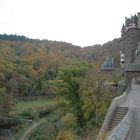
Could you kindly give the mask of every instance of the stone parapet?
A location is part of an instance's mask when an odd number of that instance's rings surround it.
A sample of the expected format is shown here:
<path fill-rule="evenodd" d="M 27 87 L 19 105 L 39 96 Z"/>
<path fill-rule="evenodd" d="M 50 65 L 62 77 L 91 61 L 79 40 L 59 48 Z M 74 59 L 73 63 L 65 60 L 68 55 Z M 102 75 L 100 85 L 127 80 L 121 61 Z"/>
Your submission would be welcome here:
<path fill-rule="evenodd" d="M 108 128 L 111 120 L 113 116 L 115 110 L 118 105 L 125 101 L 127 96 L 126 96 L 128 91 L 126 91 L 123 93 L 124 94 L 118 97 L 114 98 L 110 106 L 107 114 L 103 124 L 99 132 L 99 135 L 98 135 L 96 140 L 103 140 L 104 135 L 108 132 Z"/>
<path fill-rule="evenodd" d="M 133 111 L 134 113 L 133 109 L 129 109 L 128 113 L 126 115 L 122 121 L 113 129 L 106 140 L 126 140 L 128 134 L 131 127 L 133 123 L 134 118 L 133 120 L 134 115 L 133 117 Z"/>

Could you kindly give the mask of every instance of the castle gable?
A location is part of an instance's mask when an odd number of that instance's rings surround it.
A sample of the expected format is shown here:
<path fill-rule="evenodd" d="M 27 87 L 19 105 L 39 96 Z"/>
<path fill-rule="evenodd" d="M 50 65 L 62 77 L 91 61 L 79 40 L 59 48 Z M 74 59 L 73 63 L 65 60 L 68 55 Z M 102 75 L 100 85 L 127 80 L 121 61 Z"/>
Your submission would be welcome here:
<path fill-rule="evenodd" d="M 114 62 L 113 58 L 108 56 L 105 61 L 101 66 L 101 70 L 104 71 L 110 71 L 115 70 Z"/>

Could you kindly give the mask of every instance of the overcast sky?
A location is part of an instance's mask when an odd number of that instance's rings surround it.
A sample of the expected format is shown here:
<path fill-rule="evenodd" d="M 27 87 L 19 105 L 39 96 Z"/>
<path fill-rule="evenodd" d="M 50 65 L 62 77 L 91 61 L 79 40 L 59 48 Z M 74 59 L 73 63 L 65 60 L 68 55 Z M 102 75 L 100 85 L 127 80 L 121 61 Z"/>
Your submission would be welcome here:
<path fill-rule="evenodd" d="M 13 34 L 24 35 L 28 37 L 33 38 L 45 39 L 63 41 L 75 44 L 81 46 L 85 46 L 97 44 L 102 44 L 115 38 L 120 37 L 120 32 L 125 16 L 130 16 L 140 11 L 140 0 L 82 0 L 0 0 L 0 34 L 6 33 L 7 34 Z"/>

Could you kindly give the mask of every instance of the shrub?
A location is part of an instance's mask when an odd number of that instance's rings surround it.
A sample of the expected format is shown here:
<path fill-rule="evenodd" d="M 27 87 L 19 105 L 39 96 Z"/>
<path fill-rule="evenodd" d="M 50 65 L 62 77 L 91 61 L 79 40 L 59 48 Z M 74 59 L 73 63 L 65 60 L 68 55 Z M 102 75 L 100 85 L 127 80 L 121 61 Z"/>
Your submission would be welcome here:
<path fill-rule="evenodd" d="M 56 140 L 75 140 L 76 139 L 74 135 L 69 131 L 62 131 L 64 132 L 59 132 L 58 137 L 57 135 Z"/>
<path fill-rule="evenodd" d="M 21 117 L 29 119 L 38 119 L 39 115 L 40 114 L 36 111 L 33 111 L 33 109 L 29 109 L 31 108 L 24 110 L 20 115 Z"/>
<path fill-rule="evenodd" d="M 19 125 L 17 124 L 21 123 L 20 118 L 19 116 L 15 116 L 10 120 L 9 120 L 11 125 L 14 126 Z"/>
<path fill-rule="evenodd" d="M 32 111 L 32 109 L 30 107 L 29 109 L 23 110 L 23 112 L 19 115 L 23 117 L 30 116 L 30 115 Z"/>
<path fill-rule="evenodd" d="M 77 126 L 77 118 L 73 115 L 75 114 L 67 113 L 66 115 L 61 118 L 60 122 L 63 128 L 66 129 L 75 129 Z"/>

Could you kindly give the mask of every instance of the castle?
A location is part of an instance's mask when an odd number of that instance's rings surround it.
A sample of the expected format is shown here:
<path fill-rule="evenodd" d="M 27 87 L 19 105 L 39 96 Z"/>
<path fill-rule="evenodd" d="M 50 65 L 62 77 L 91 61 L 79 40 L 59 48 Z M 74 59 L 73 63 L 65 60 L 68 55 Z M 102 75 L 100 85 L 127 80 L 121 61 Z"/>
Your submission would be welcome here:
<path fill-rule="evenodd" d="M 138 14 L 130 17 L 132 18 L 129 18 L 125 17 L 125 24 L 123 24 L 121 32 L 121 38 L 120 42 L 121 42 L 120 61 L 121 67 L 123 68 L 125 76 L 126 84 L 128 85 L 132 84 L 131 83 L 132 78 L 140 77 L 140 13 L 136 13 Z"/>
<path fill-rule="evenodd" d="M 121 64 L 123 64 L 127 65 L 129 63 L 134 63 L 135 59 L 136 59 L 136 55 L 140 54 L 139 53 L 140 45 L 140 13 L 136 13 L 138 14 L 130 17 L 132 18 L 129 18 L 125 17 L 125 24 L 123 24 L 121 32 Z"/>
<path fill-rule="evenodd" d="M 122 84 L 125 85 L 125 90 L 122 95 L 115 98 L 113 100 L 111 104 L 103 124 L 98 135 L 97 140 L 103 139 L 110 140 L 139 140 L 140 138 L 140 101 L 139 103 L 140 95 L 140 44 L 140 13 L 136 13 L 138 14 L 130 17 L 132 18 L 125 18 L 125 24 L 123 24 L 121 32 L 121 35 L 120 44 L 121 42 L 120 60 L 121 67 L 124 75 L 124 81 L 122 81 Z"/>

